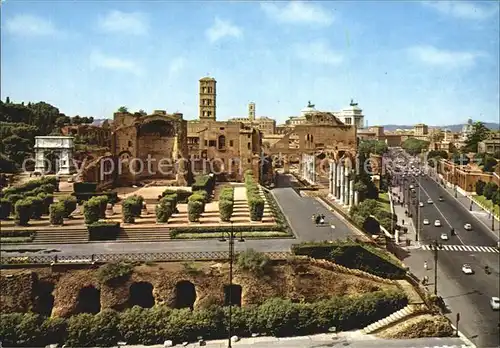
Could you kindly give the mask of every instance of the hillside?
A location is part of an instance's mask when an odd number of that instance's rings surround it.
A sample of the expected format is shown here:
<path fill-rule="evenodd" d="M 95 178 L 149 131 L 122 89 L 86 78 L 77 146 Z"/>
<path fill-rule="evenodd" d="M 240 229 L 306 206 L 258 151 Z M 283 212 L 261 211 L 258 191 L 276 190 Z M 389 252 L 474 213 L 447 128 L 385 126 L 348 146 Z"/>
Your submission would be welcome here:
<path fill-rule="evenodd" d="M 460 132 L 465 124 L 466 123 L 461 123 L 463 124 L 444 125 L 440 126 L 435 126 L 429 125 L 429 128 L 435 128 L 448 129 L 452 131 L 453 132 Z M 389 124 L 387 125 L 381 125 L 385 128 L 384 129 L 389 131 L 393 131 L 397 129 L 413 129 L 414 125 L 399 125 Z M 500 123 L 484 122 L 485 126 L 490 129 L 495 130 L 499 130 L 500 128 Z"/>

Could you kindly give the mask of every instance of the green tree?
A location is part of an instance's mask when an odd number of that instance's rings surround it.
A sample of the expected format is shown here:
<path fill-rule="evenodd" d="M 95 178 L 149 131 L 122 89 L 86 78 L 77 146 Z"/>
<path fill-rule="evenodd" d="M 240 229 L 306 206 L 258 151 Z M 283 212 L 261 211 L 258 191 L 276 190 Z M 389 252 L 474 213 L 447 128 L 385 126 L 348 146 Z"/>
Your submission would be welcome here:
<path fill-rule="evenodd" d="M 56 119 L 55 123 L 56 127 L 61 128 L 70 123 L 70 118 L 66 116 L 60 116 Z"/>
<path fill-rule="evenodd" d="M 483 164 L 483 171 L 486 172 L 493 172 L 495 167 L 497 164 L 498 163 L 496 159 L 489 155 L 486 155 Z"/>
<path fill-rule="evenodd" d="M 483 192 L 484 197 L 490 201 L 493 196 L 493 195 L 498 189 L 498 187 L 496 183 L 492 182 L 488 182 L 485 186 Z"/>
<path fill-rule="evenodd" d="M 128 108 L 125 106 L 120 106 L 117 111 L 117 112 L 122 113 L 126 113 L 128 112 Z"/>
<path fill-rule="evenodd" d="M 483 180 L 478 180 L 475 185 L 475 190 L 477 195 L 483 195 L 486 182 L 482 181 Z"/>
<path fill-rule="evenodd" d="M 427 150 L 429 146 L 429 142 L 424 140 L 414 138 L 410 138 L 402 142 L 401 146 L 405 151 L 411 155 L 416 155 L 421 154 L 423 150 Z"/>
<path fill-rule="evenodd" d="M 475 122 L 473 125 L 472 132 L 468 136 L 466 140 L 464 149 L 465 151 L 477 153 L 478 151 L 478 143 L 488 138 L 490 131 L 485 125 L 484 123 L 480 122 Z"/>
<path fill-rule="evenodd" d="M 497 189 L 492 196 L 492 200 L 493 204 L 498 205 L 500 205 L 500 189 Z"/>
<path fill-rule="evenodd" d="M 71 124 L 76 125 L 80 125 L 82 122 L 82 118 L 78 115 L 74 116 L 71 120 Z"/>

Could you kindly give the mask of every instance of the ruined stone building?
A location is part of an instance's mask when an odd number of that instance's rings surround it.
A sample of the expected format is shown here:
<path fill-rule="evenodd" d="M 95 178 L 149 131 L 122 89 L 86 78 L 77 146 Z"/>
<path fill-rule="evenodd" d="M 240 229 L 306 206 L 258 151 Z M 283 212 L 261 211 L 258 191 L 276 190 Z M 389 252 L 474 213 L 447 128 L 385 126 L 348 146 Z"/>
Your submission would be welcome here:
<path fill-rule="evenodd" d="M 250 169 L 255 172 L 256 177 L 259 177 L 259 160 L 261 152 L 262 135 L 258 128 L 244 122 L 234 121 L 216 121 L 216 79 L 209 77 L 205 77 L 199 80 L 199 119 L 187 122 L 187 150 L 195 171 L 209 170 L 219 175 L 219 178 L 225 177 L 231 180 L 241 180 L 245 171 Z"/>

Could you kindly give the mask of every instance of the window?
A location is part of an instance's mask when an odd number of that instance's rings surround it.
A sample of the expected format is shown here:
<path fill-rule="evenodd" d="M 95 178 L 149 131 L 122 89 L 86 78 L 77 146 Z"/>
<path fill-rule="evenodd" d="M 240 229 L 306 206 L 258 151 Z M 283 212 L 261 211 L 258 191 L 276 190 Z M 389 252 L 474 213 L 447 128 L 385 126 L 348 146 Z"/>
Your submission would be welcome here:
<path fill-rule="evenodd" d="M 205 140 L 205 146 L 208 146 L 208 142 L 209 141 Z"/>
<path fill-rule="evenodd" d="M 224 149 L 226 145 L 225 146 L 225 142 L 226 140 L 224 135 L 220 135 L 222 136 L 219 136 L 218 141 L 218 148 L 220 149 Z"/>
<path fill-rule="evenodd" d="M 251 158 L 247 159 L 247 163 L 251 163 L 251 159 L 249 159 Z"/>
<path fill-rule="evenodd" d="M 211 111 L 207 111 L 207 116 L 210 117 L 212 116 L 212 112 Z"/>
<path fill-rule="evenodd" d="M 252 143 L 248 142 L 247 147 L 250 151 L 251 148 L 251 144 Z"/>
<path fill-rule="evenodd" d="M 232 147 L 234 146 L 234 141 L 232 140 L 229 141 L 229 146 Z"/>
<path fill-rule="evenodd" d="M 224 127 L 220 127 L 220 130 L 224 130 L 226 128 Z"/>
<path fill-rule="evenodd" d="M 250 139 L 251 138 L 251 134 L 248 134 L 248 138 Z"/>
<path fill-rule="evenodd" d="M 132 147 L 132 141 L 128 141 L 128 146 L 131 147 Z"/>
<path fill-rule="evenodd" d="M 212 147 L 216 147 L 216 141 L 214 140 L 209 140 L 209 145 L 207 146 Z"/>
<path fill-rule="evenodd" d="M 208 99 L 205 101 L 207 101 L 207 105 L 210 105 L 208 106 L 212 105 L 212 100 Z"/>

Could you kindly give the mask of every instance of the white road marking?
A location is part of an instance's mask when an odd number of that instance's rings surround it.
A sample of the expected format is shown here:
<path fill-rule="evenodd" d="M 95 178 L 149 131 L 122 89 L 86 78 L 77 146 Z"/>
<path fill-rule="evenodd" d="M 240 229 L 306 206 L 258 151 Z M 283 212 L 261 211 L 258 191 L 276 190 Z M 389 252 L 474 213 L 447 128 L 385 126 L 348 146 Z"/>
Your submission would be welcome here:
<path fill-rule="evenodd" d="M 500 251 L 496 248 L 489 246 L 475 246 L 455 245 L 443 245 L 441 250 L 447 251 L 474 252 L 495 253 L 500 253 Z M 421 250 L 432 250 L 432 245 L 421 245 Z"/>

